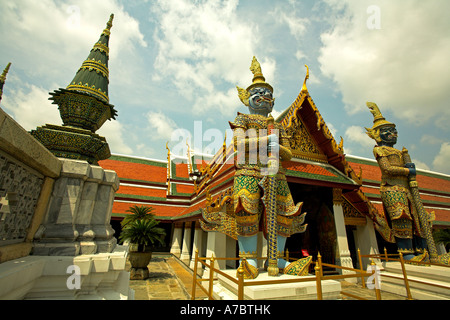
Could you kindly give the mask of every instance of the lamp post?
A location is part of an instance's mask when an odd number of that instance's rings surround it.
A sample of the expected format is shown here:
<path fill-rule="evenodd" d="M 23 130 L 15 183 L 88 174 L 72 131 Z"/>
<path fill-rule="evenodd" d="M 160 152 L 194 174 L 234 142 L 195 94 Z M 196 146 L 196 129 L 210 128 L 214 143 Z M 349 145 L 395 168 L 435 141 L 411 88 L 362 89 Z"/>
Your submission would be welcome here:
<path fill-rule="evenodd" d="M 201 180 L 201 178 L 202 174 L 197 170 L 193 170 L 193 171 L 189 173 L 189 180 L 193 181 L 194 183 L 194 190 L 197 191 L 197 182 Z"/>

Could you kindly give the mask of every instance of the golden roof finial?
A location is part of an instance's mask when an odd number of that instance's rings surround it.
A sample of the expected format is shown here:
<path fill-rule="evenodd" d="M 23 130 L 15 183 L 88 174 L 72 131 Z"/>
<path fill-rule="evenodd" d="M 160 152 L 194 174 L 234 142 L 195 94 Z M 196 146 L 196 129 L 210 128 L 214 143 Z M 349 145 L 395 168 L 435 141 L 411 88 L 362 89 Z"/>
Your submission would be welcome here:
<path fill-rule="evenodd" d="M 114 17 L 114 14 L 111 14 L 110 17 L 109 21 L 107 23 L 107 29 L 110 30 L 112 26 L 112 22 Z"/>
<path fill-rule="evenodd" d="M 11 63 L 10 61 L 8 64 L 1 75 L 0 76 L 0 99 L 1 101 L 3 90 L 3 86 L 6 80 L 6 76 L 9 70 Z"/>
<path fill-rule="evenodd" d="M 3 72 L 0 77 L 0 81 L 1 83 L 5 83 L 6 77 L 7 74 L 11 65 L 11 62 L 9 62 Z"/>
<path fill-rule="evenodd" d="M 309 67 L 305 64 L 306 69 L 307 67 L 307 72 L 305 77 L 301 91 L 302 92 L 308 92 L 306 85 L 306 82 L 309 78 Z"/>
<path fill-rule="evenodd" d="M 103 31 L 103 34 L 105 34 L 109 36 L 110 34 L 110 30 L 112 26 L 112 22 L 114 18 L 114 14 L 111 14 L 108 23 L 107 21 L 107 25 L 106 27 Z"/>

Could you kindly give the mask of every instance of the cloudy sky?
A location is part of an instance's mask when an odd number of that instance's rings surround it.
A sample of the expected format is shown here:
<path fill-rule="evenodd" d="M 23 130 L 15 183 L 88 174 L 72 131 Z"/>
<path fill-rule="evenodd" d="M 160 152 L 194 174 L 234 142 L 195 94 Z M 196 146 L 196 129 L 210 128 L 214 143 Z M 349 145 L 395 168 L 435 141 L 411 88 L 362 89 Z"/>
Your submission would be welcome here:
<path fill-rule="evenodd" d="M 344 139 L 345 153 L 372 159 L 374 142 L 365 135 L 364 127 L 372 127 L 373 117 L 365 105 L 366 101 L 376 102 L 387 120 L 395 123 L 399 132 L 397 148 L 407 147 L 418 168 L 450 174 L 450 20 L 450 0 L 369 1 L 355 0 L 240 1 L 138 0 L 24 0 L 14 1 L 0 0 L 0 69 L 12 62 L 0 105 L 28 131 L 45 124 L 61 124 L 57 106 L 49 103 L 49 92 L 67 86 L 99 37 L 111 13 L 115 14 L 110 41 L 110 74 L 109 97 L 118 112 L 117 120 L 108 122 L 97 132 L 107 138 L 112 152 L 159 159 L 167 158 L 166 141 L 175 153 L 185 154 L 186 138 L 195 150 L 206 153 L 221 145 L 226 131 L 237 112 L 247 112 L 237 96 L 236 85 L 247 87 L 251 82 L 252 76 L 249 67 L 254 54 L 260 62 L 266 79 L 273 87 L 276 100 L 274 113 L 279 114 L 295 100 L 301 88 L 306 72 L 305 63 L 310 67 L 309 91 L 336 140 Z"/>

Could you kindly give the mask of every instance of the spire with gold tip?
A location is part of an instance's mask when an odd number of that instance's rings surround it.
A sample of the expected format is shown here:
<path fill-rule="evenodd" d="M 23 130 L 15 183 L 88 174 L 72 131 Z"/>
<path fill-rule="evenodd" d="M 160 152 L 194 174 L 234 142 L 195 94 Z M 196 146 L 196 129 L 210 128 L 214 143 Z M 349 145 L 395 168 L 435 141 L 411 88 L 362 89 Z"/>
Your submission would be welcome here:
<path fill-rule="evenodd" d="M 84 61 L 71 82 L 65 89 L 56 90 L 50 94 L 54 104 L 58 104 L 60 112 L 64 125 L 72 126 L 90 130 L 94 132 L 100 128 L 106 120 L 115 119 L 117 112 L 109 102 L 108 92 L 109 76 L 108 62 L 109 58 L 109 43 L 110 31 L 114 14 L 111 14 L 108 22 L 99 39 L 94 45 L 87 59 Z M 91 105 L 84 111 L 80 111 L 80 104 L 74 100 L 80 100 L 87 101 L 91 96 L 96 101 L 83 104 L 84 106 Z M 74 106 L 78 110 L 72 110 Z M 79 98 L 74 98 L 75 94 Z"/>
<path fill-rule="evenodd" d="M 108 120 L 115 119 L 117 113 L 113 105 L 109 104 L 108 90 L 109 78 L 108 64 L 109 54 L 109 39 L 114 15 L 112 14 L 98 41 L 94 45 L 88 57 L 82 64 L 70 84 L 65 88 L 60 88 L 50 93 L 53 104 L 57 105 L 63 122 L 62 126 L 48 124 L 30 132 L 33 136 L 58 157 L 87 161 L 97 165 L 99 160 L 110 158 L 110 150 L 105 138 L 94 133 Z"/>
<path fill-rule="evenodd" d="M 109 44 L 110 30 L 112 26 L 113 14 L 111 14 L 110 18 L 98 41 L 94 45 L 87 59 L 83 62 L 76 75 L 66 89 L 72 91 L 76 91 L 89 94 L 107 103 L 109 102 L 108 92 L 109 76 L 108 64 L 109 56 Z"/>
<path fill-rule="evenodd" d="M 11 63 L 10 61 L 6 67 L 3 72 L 0 76 L 0 100 L 1 102 L 3 91 L 3 87 L 6 80 L 6 76 L 9 70 Z"/>

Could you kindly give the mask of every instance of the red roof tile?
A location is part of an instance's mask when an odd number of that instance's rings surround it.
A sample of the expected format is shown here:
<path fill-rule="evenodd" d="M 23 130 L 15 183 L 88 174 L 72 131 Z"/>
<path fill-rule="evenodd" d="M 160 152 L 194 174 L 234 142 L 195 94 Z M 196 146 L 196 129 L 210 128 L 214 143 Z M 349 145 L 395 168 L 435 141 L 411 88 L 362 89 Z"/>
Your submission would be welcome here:
<path fill-rule="evenodd" d="M 128 162 L 108 159 L 109 160 L 105 160 L 99 161 L 99 165 L 106 169 L 112 170 L 116 172 L 120 179 L 124 179 L 143 180 L 151 182 L 161 182 L 165 183 L 167 178 L 167 171 L 166 167 L 150 165 L 141 163 Z"/>
<path fill-rule="evenodd" d="M 318 165 L 309 164 L 307 163 L 303 163 L 291 161 L 286 161 L 288 162 L 283 162 L 283 167 L 289 170 L 320 175 L 327 176 L 336 176 L 336 175 L 322 167 Z"/>

